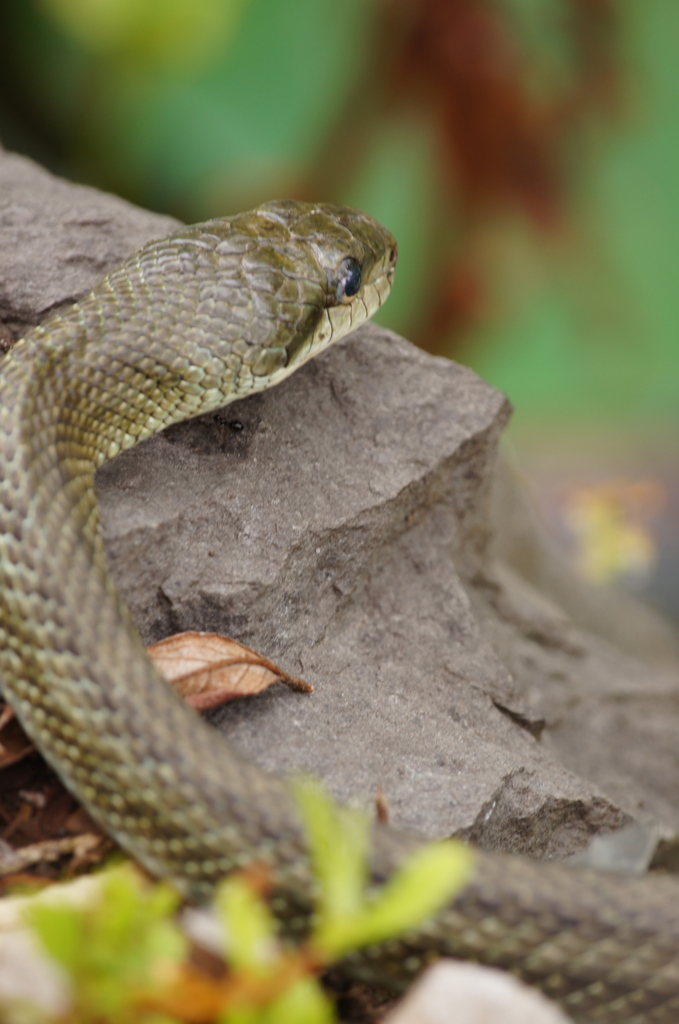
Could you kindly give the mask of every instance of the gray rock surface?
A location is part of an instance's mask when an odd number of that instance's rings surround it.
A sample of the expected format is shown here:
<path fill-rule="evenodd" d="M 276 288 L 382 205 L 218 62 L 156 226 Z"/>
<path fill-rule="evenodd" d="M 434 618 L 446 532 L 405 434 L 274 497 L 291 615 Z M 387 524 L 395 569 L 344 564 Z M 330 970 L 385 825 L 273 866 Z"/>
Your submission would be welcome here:
<path fill-rule="evenodd" d="M 504 667 L 482 635 L 456 564 L 471 567 L 481 557 L 487 537 L 485 512 L 496 442 L 507 415 L 506 400 L 465 369 L 428 357 L 395 336 L 372 327 L 339 344 L 271 392 L 228 409 L 223 417 L 243 424 L 239 432 L 212 415 L 168 431 L 103 469 L 99 481 L 108 556 L 147 640 L 196 626 L 233 635 L 316 686 L 311 698 L 277 688 L 255 700 L 228 705 L 217 717 L 221 726 L 240 748 L 273 772 L 310 771 L 322 777 L 337 797 L 368 800 L 381 788 L 397 822 L 431 835 L 463 830 L 486 842 L 501 841 L 509 818 L 517 825 L 513 843 L 537 853 L 556 853 L 607 820 L 617 825 L 621 817 L 607 801 L 550 761 L 532 735 L 497 707 L 526 712 Z"/>
<path fill-rule="evenodd" d="M 559 858 L 583 846 L 594 832 L 615 829 L 641 810 L 676 828 L 679 763 L 669 757 L 679 674 L 645 664 L 586 631 L 493 553 L 490 501 L 498 440 L 509 413 L 506 400 L 468 370 L 420 352 L 391 333 L 369 326 L 303 368 L 277 389 L 165 432 L 110 464 L 97 476 L 109 562 L 147 641 L 190 627 L 230 633 L 316 686 L 310 697 L 277 688 L 220 710 L 218 726 L 245 752 L 276 773 L 306 770 L 319 774 L 338 797 L 369 803 L 381 789 L 395 822 L 430 835 L 463 834 L 485 845 Z M 0 152 L 0 309 L 11 331 L 87 288 L 116 258 L 173 225 L 108 196 L 57 181 L 28 162 Z M 635 733 L 635 716 L 645 707 L 641 730 Z"/>
<path fill-rule="evenodd" d="M 33 325 L 57 307 L 71 302 L 91 288 L 108 271 L 133 250 L 155 237 L 161 237 L 175 228 L 179 222 L 143 210 L 119 198 L 82 185 L 75 185 L 53 176 L 27 158 L 0 149 L 0 320 L 8 337 L 18 338 L 24 329 Z"/>

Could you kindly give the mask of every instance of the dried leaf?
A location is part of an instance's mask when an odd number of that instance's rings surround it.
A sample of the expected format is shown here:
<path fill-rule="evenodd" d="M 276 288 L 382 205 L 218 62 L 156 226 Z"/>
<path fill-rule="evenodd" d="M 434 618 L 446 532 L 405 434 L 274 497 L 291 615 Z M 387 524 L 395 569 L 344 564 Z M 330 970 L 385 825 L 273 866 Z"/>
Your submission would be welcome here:
<path fill-rule="evenodd" d="M 83 811 L 78 816 L 76 802 L 42 759 L 23 732 L 10 707 L 0 707 L 0 821 L 2 828 L 0 846 L 0 874 L 3 890 L 9 885 L 32 879 L 39 884 L 61 877 L 91 863 L 100 863 L 110 850 L 110 841 L 100 834 L 96 837 L 97 828 Z"/>
<path fill-rule="evenodd" d="M 162 992 L 141 993 L 137 1001 L 140 1008 L 166 1014 L 188 1024 L 211 1024 L 216 1019 L 235 1019 L 237 1010 L 251 1006 L 252 1018 L 258 1017 L 255 1009 L 264 1007 L 285 994 L 295 983 L 302 982 L 311 974 L 319 971 L 321 965 L 313 951 L 304 947 L 281 956 L 268 972 L 260 974 L 249 972 L 229 972 L 222 978 L 209 977 L 196 970 L 194 966 L 184 966 Z"/>
<path fill-rule="evenodd" d="M 15 850 L 6 849 L 0 852 L 0 875 L 12 874 L 23 871 L 27 868 L 61 859 L 65 856 L 71 856 L 74 860 L 73 866 L 81 866 L 86 862 L 97 860 L 96 854 L 107 842 L 101 834 L 86 834 L 48 840 Z"/>
<path fill-rule="evenodd" d="M 312 687 L 303 681 L 290 676 L 261 655 L 241 643 L 219 634 L 194 631 L 187 631 L 167 638 L 149 646 L 148 651 L 158 668 L 181 696 L 198 711 L 212 708 L 232 699 L 259 693 L 276 682 L 282 682 L 299 692 L 311 692 Z"/>
<path fill-rule="evenodd" d="M 0 714 L 0 770 L 20 760 L 35 749 L 33 745 L 24 732 L 10 705 L 5 705 Z"/>
<path fill-rule="evenodd" d="M 224 1006 L 223 982 L 203 975 L 187 966 L 180 973 L 172 985 L 167 986 L 163 993 L 156 993 L 139 999 L 140 1006 L 145 1009 L 167 1014 L 175 1018 L 179 1018 L 186 1024 L 212 1024 L 222 1011 Z"/>
<path fill-rule="evenodd" d="M 99 831 L 97 826 L 82 806 L 77 805 L 68 815 L 63 826 L 63 831 L 70 835 L 78 835 L 84 833 L 95 833 Z"/>

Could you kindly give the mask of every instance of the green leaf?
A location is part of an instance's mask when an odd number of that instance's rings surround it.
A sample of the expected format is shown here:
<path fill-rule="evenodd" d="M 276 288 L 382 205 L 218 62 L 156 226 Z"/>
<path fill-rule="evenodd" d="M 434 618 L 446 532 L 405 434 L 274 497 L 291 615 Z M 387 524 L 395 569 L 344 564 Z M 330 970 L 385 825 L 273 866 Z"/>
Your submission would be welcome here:
<path fill-rule="evenodd" d="M 260 1024 L 332 1024 L 336 1020 L 332 1004 L 317 981 L 312 978 L 304 978 L 294 983 L 280 996 L 269 1005 L 262 1015 Z"/>
<path fill-rule="evenodd" d="M 110 1024 L 125 1024 L 132 1019 L 130 1001 L 139 990 L 152 988 L 155 979 L 163 976 L 169 963 L 178 962 L 186 955 L 187 942 L 171 917 L 178 904 L 178 897 L 165 885 L 149 886 L 129 864 L 107 873 L 97 898 L 88 906 L 42 903 L 37 898 L 30 910 L 29 918 L 48 953 L 68 970 L 74 995 L 73 1020 L 105 1020 Z"/>
<path fill-rule="evenodd" d="M 315 781 L 307 779 L 298 779 L 292 783 L 293 793 L 301 810 L 308 838 L 315 879 L 319 888 L 316 912 L 319 921 L 330 922 L 354 913 L 361 907 L 367 876 L 367 858 L 369 838 L 369 826 L 366 814 L 354 809 L 336 806 Z"/>
<path fill-rule="evenodd" d="M 269 969 L 278 951 L 275 922 L 267 907 L 254 890 L 247 878 L 237 875 L 227 879 L 219 886 L 215 899 L 215 904 L 223 929 L 228 962 L 233 969 L 261 971 Z"/>
<path fill-rule="evenodd" d="M 30 920 L 48 954 L 69 971 L 75 970 L 80 961 L 85 940 L 84 918 L 81 910 L 70 906 L 37 902 L 31 907 Z"/>
<path fill-rule="evenodd" d="M 253 1007 L 245 1007 L 231 1010 L 219 1019 L 219 1024 L 263 1024 L 262 1012 L 259 1008 Z"/>
<path fill-rule="evenodd" d="M 67 33 L 98 56 L 135 55 L 147 65 L 157 61 L 171 67 L 188 61 L 190 66 L 195 64 L 197 59 L 205 60 L 214 55 L 215 49 L 225 44 L 236 27 L 246 0 L 95 0 L 40 0 L 40 6 Z"/>
<path fill-rule="evenodd" d="M 425 845 L 414 853 L 364 908 L 360 914 L 348 919 L 322 922 L 313 938 L 327 957 L 335 959 L 354 949 L 394 937 L 418 925 L 441 909 L 463 886 L 472 873 L 474 861 L 473 851 L 461 843 L 451 841 Z"/>
<path fill-rule="evenodd" d="M 422 845 L 379 892 L 366 899 L 369 828 L 366 816 L 354 810 L 337 807 L 314 781 L 298 780 L 293 785 L 293 791 L 301 810 L 308 836 L 314 875 L 319 887 L 313 943 L 328 963 L 354 949 L 394 937 L 418 924 L 441 908 L 462 886 L 472 871 L 473 853 L 464 844 L 451 842 Z"/>

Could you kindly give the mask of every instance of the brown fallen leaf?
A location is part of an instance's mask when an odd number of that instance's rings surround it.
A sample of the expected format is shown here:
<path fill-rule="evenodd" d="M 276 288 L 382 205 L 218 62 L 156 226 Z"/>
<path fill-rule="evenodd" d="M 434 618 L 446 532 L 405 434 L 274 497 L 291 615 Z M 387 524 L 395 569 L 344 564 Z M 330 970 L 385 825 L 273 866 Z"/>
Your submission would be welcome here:
<path fill-rule="evenodd" d="M 90 865 L 101 862 L 111 849 L 111 843 L 101 834 L 95 835 L 97 828 L 83 812 L 78 813 L 77 804 L 23 733 L 18 721 L 9 707 L 0 705 L 0 891 L 4 892 L 8 886 L 32 880 L 36 885 L 61 878 Z"/>
<path fill-rule="evenodd" d="M 35 749 L 16 718 L 12 709 L 9 705 L 5 705 L 0 712 L 0 770 L 20 760 Z"/>
<path fill-rule="evenodd" d="M 48 840 L 13 850 L 7 847 L 0 851 L 0 876 L 22 872 L 27 868 L 54 861 L 66 856 L 73 858 L 72 868 L 79 867 L 85 863 L 101 861 L 97 854 L 102 847 L 110 845 L 102 834 L 89 834 L 85 833 L 80 835 Z"/>
<path fill-rule="evenodd" d="M 169 637 L 150 646 L 148 652 L 158 668 L 181 696 L 198 711 L 215 707 L 229 700 L 258 693 L 276 682 L 281 682 L 298 692 L 311 692 L 313 688 L 302 680 L 288 675 L 263 656 L 235 640 L 219 634 L 195 631 L 186 631 Z"/>

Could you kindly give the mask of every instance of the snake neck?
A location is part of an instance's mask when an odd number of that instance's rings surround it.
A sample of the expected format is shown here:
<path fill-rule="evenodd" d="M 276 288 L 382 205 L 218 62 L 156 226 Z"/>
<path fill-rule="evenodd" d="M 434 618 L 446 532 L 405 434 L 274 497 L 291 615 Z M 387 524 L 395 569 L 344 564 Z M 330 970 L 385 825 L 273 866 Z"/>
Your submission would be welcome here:
<path fill-rule="evenodd" d="M 270 862 L 292 892 L 309 893 L 309 875 L 297 815 L 285 787 L 245 762 L 172 693 L 152 665 L 106 570 L 93 485 L 94 470 L 104 461 L 168 425 L 211 410 L 275 382 L 297 365 L 315 336 L 315 325 L 327 316 L 327 272 L 304 233 L 298 241 L 267 215 L 263 222 L 291 248 L 288 256 L 249 234 L 263 221 L 258 213 L 234 233 L 228 221 L 187 228 L 133 256 L 77 305 L 57 314 L 18 343 L 0 367 L 0 424 L 7 464 L 0 491 L 0 678 L 24 727 L 91 815 L 152 873 L 170 879 L 192 898 L 203 898 L 230 869 L 256 859 Z M 345 332 L 351 307 L 337 306 Z"/>
<path fill-rule="evenodd" d="M 40 328 L 20 343 L 0 369 L 0 434 L 4 437 L 5 466 L 0 488 L 0 682 L 26 729 L 92 816 L 154 874 L 171 880 L 190 898 L 201 901 L 211 893 L 215 883 L 233 868 L 255 860 L 272 864 L 285 881 L 285 891 L 308 903 L 309 876 L 296 812 L 284 786 L 240 759 L 217 734 L 175 696 L 149 660 L 127 610 L 106 570 L 93 486 L 94 471 L 116 444 L 127 448 L 138 438 L 125 427 L 125 413 L 112 418 L 97 386 L 97 361 L 82 358 L 89 345 L 85 329 L 67 324 L 68 344 L 60 346 L 61 318 L 49 326 L 48 345 Z M 132 395 L 126 380 L 129 407 L 145 401 L 152 417 L 159 418 L 167 413 L 142 390 Z"/>

